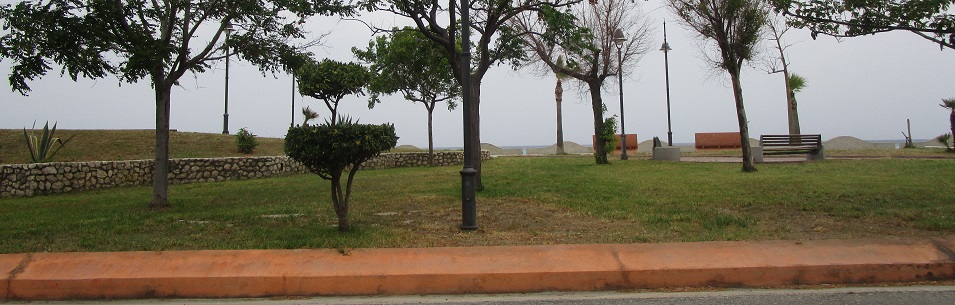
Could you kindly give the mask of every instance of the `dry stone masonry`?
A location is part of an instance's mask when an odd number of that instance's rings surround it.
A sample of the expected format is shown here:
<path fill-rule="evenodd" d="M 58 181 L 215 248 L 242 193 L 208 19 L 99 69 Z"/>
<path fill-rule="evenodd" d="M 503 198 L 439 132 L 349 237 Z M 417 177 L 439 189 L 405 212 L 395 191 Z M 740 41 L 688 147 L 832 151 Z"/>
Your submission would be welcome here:
<path fill-rule="evenodd" d="M 0 165 L 0 197 L 24 197 L 65 192 L 151 184 L 153 160 L 132 160 L 128 161 L 66 162 L 31 164 L 10 164 Z M 170 183 L 179 184 L 273 177 L 294 174 L 308 173 L 303 166 L 285 156 L 263 157 L 201 158 L 175 159 L 170 160 Z M 420 152 L 386 153 L 363 164 L 362 169 L 384 169 L 400 167 L 411 167 L 428 166 L 428 154 Z M 463 152 L 436 152 L 434 160 L 436 166 L 449 166 L 463 163 Z M 489 151 L 482 151 L 482 159 L 490 159 Z"/>

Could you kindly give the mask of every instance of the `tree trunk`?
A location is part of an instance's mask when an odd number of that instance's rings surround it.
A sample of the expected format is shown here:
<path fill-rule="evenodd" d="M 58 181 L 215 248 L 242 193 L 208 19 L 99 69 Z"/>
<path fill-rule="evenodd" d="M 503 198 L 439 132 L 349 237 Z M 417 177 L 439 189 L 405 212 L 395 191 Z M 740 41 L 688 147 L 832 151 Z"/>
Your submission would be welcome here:
<path fill-rule="evenodd" d="M 563 93 L 562 82 L 558 76 L 556 84 L 555 93 L 557 121 L 557 149 L 556 153 L 560 155 L 561 154 L 566 154 L 564 147 L 563 133 L 562 126 L 562 97 Z"/>
<path fill-rule="evenodd" d="M 156 106 L 155 150 L 155 157 L 152 177 L 153 187 L 153 196 L 149 207 L 154 209 L 167 208 L 170 206 L 168 199 L 169 147 L 170 108 L 171 92 L 171 84 L 167 84 L 164 80 L 153 77 L 153 83 L 155 88 Z"/>
<path fill-rule="evenodd" d="M 331 177 L 331 194 L 333 205 L 338 221 L 338 229 L 342 232 L 346 232 L 350 230 L 350 228 L 347 217 L 348 207 L 347 197 L 343 193 L 341 182 L 341 171 L 338 174 Z"/>
<path fill-rule="evenodd" d="M 955 108 L 953 108 L 951 113 L 950 116 L 950 128 L 952 133 L 953 143 L 955 143 Z M 910 135 L 911 137 L 911 133 L 910 131 Z"/>
<path fill-rule="evenodd" d="M 742 90 L 739 75 L 739 71 L 730 71 L 731 76 L 739 124 L 739 128 L 742 146 L 743 164 L 742 170 L 745 172 L 754 172 L 757 170 L 754 165 L 754 159 L 752 155 L 749 138 L 748 123 L 744 107 L 743 100 Z"/>
<path fill-rule="evenodd" d="M 604 149 L 605 142 L 600 135 L 604 125 L 603 112 L 603 106 L 599 81 L 590 81 L 588 84 L 591 95 L 594 123 L 594 133 L 595 137 L 594 154 L 596 164 L 609 164 L 607 153 Z"/>
<path fill-rule="evenodd" d="M 788 88 L 788 83 L 787 86 L 787 90 L 788 94 L 787 101 L 788 106 L 789 130 L 790 134 L 801 134 L 798 114 L 797 109 L 797 104 L 795 96 L 795 92 Z"/>
<path fill-rule="evenodd" d="M 431 102 L 432 107 L 428 107 L 426 102 L 426 107 L 428 111 L 428 154 L 429 166 L 435 166 L 434 160 L 433 143 L 433 118 L 434 102 Z"/>
<path fill-rule="evenodd" d="M 472 141 L 471 144 L 474 149 L 474 153 L 472 156 L 473 168 L 477 173 L 475 177 L 475 191 L 482 191 L 484 188 L 482 180 L 482 167 L 480 129 L 480 102 L 481 82 L 480 78 L 472 76 L 471 86 L 472 98 L 470 102 L 471 128 Z"/>

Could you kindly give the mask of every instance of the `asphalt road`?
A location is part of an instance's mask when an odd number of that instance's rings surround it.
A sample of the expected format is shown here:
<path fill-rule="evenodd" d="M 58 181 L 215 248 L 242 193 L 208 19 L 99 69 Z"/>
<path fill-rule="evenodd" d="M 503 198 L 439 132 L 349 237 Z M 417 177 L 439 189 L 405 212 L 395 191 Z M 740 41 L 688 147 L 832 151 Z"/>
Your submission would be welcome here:
<path fill-rule="evenodd" d="M 358 297 L 334 297 L 271 299 L 181 300 L 129 300 L 104 302 L 110 305 L 216 305 L 224 304 L 259 305 L 353 304 L 357 305 L 380 304 L 440 304 L 461 305 L 494 304 L 546 304 L 551 305 L 574 304 L 597 305 L 636 304 L 656 305 L 660 304 L 687 305 L 755 305 L 792 304 L 848 305 L 855 304 L 875 305 L 884 304 L 927 304 L 938 305 L 955 304 L 955 286 L 913 286 L 911 287 L 878 287 L 822 289 L 776 290 L 757 289 L 716 291 L 712 292 L 637 293 L 625 292 L 544 293 L 525 294 L 488 295 L 432 296 Z M 32 302 L 28 304 L 103 304 L 103 301 L 73 302 Z M 22 304 L 17 302 L 10 302 L 6 304 Z"/>

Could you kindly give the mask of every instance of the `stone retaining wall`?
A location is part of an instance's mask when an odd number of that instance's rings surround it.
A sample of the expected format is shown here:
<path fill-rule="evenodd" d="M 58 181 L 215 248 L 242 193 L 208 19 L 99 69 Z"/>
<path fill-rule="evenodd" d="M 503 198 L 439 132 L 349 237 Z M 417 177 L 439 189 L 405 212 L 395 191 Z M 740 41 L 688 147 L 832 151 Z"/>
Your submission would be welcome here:
<path fill-rule="evenodd" d="M 24 197 L 65 192 L 151 184 L 153 160 L 132 160 L 128 161 L 66 162 L 31 164 L 12 164 L 0 165 L 0 197 Z M 174 159 L 170 160 L 169 183 L 178 184 L 272 177 L 293 174 L 308 173 L 303 166 L 285 156 L 269 156 L 265 157 L 202 158 Z M 389 168 L 425 166 L 429 165 L 427 153 L 414 152 L 412 153 L 387 153 L 363 164 L 363 169 L 385 169 Z M 463 163 L 463 152 L 435 152 L 435 165 L 445 166 Z M 490 159 L 489 151 L 482 151 L 482 159 Z"/>

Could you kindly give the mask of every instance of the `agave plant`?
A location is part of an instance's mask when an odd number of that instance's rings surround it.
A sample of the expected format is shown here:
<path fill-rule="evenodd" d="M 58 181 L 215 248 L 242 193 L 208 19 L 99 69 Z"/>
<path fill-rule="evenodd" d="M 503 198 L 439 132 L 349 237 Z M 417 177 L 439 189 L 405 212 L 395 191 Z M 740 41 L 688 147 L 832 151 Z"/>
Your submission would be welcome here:
<path fill-rule="evenodd" d="M 50 162 L 59 150 L 75 136 L 75 134 L 64 141 L 54 136 L 56 131 L 56 122 L 51 130 L 49 127 L 48 122 L 44 125 L 42 134 L 39 138 L 34 134 L 28 134 L 24 127 L 23 132 L 27 147 L 30 153 L 31 163 L 43 163 Z M 55 150 L 53 148 L 54 144 L 59 144 Z"/>
<path fill-rule="evenodd" d="M 947 133 L 937 137 L 936 140 L 944 145 L 947 151 L 951 152 L 955 151 L 955 147 L 954 149 L 950 144 L 952 139 L 952 134 L 948 133 Z"/>

